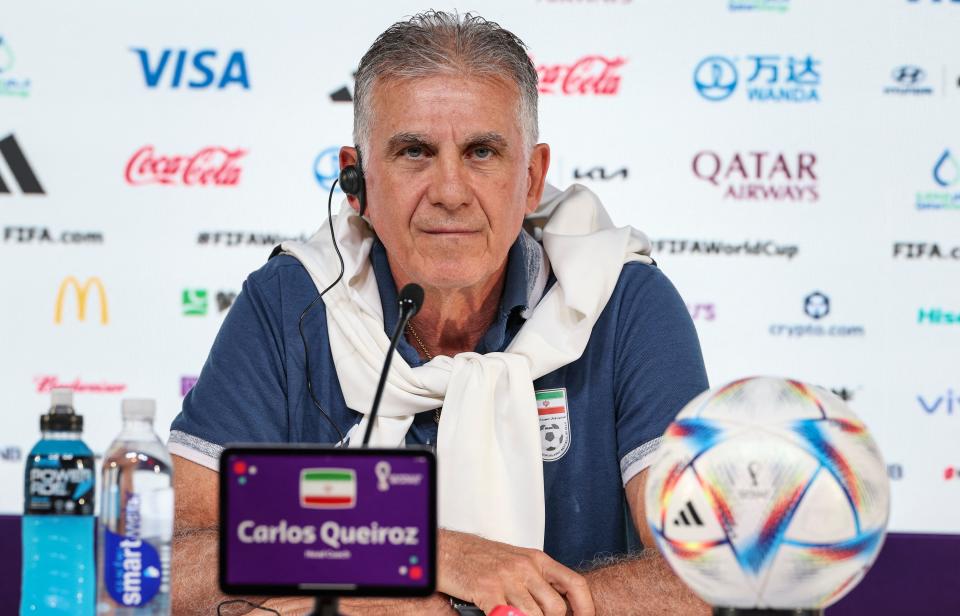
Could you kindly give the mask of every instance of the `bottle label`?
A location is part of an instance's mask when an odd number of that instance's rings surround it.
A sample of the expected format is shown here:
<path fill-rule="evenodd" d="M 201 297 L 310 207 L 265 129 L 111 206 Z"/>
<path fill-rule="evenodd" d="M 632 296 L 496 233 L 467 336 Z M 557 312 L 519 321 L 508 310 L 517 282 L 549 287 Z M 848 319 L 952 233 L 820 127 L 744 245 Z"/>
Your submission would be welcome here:
<path fill-rule="evenodd" d="M 152 600 L 161 587 L 161 564 L 159 555 L 154 546 L 138 537 L 130 535 L 121 535 L 105 529 L 104 542 L 104 585 L 108 593 L 117 604 L 129 607 L 137 607 L 144 606 Z"/>
<path fill-rule="evenodd" d="M 81 456 L 54 454 L 33 456 L 28 460 L 25 502 L 25 513 L 29 515 L 44 514 L 63 514 L 92 515 L 94 511 L 94 459 L 90 456 Z"/>

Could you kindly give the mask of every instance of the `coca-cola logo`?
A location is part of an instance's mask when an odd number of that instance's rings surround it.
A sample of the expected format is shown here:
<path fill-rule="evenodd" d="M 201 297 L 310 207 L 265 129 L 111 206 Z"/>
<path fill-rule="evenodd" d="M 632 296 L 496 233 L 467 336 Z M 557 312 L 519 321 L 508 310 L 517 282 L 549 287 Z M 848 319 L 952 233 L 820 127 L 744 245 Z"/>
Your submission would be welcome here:
<path fill-rule="evenodd" d="M 238 161 L 247 154 L 247 150 L 239 148 L 233 150 L 218 146 L 204 147 L 194 155 L 158 155 L 151 144 L 139 149 L 131 158 L 127 164 L 124 177 L 128 183 L 136 186 L 153 184 L 190 186 L 197 185 L 235 186 L 239 181 L 242 170 Z"/>
<path fill-rule="evenodd" d="M 588 55 L 568 65 L 564 64 L 551 65 L 535 63 L 539 81 L 539 91 L 543 94 L 583 95 L 614 95 L 619 93 L 621 78 L 617 71 L 628 61 L 623 57 L 609 58 L 599 55 Z"/>

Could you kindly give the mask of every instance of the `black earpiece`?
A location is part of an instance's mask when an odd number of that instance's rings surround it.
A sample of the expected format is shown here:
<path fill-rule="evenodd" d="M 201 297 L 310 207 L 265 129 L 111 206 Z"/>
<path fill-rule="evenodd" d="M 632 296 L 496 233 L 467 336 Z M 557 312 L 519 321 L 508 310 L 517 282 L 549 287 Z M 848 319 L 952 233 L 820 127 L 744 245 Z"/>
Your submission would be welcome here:
<path fill-rule="evenodd" d="M 359 215 L 363 217 L 366 207 L 365 181 L 362 169 L 362 163 L 360 157 L 360 152 L 357 148 L 357 154 L 358 160 L 356 165 L 350 165 L 343 168 L 340 173 L 339 178 L 339 184 L 344 193 L 357 198 L 359 202 Z"/>

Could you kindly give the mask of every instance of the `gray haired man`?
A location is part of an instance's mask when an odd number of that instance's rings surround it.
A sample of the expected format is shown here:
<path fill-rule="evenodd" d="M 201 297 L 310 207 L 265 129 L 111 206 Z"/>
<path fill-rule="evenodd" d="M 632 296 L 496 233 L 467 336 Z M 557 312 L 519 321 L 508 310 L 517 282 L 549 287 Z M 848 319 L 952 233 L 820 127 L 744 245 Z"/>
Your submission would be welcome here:
<path fill-rule="evenodd" d="M 647 470 L 661 434 L 680 407 L 707 387 L 698 341 L 683 302 L 649 256 L 649 240 L 631 227 L 614 227 L 599 201 L 582 186 L 544 194 L 550 148 L 537 140 L 537 75 L 520 40 L 496 24 L 475 16 L 428 12 L 392 26 L 377 39 L 361 61 L 356 80 L 354 141 L 340 152 L 340 166 L 361 165 L 365 176 L 365 212 L 354 195 L 310 242 L 284 244 L 284 253 L 250 276 L 222 328 L 198 382 L 171 428 L 170 446 L 176 460 L 177 534 L 174 552 L 174 612 L 206 614 L 221 598 L 215 588 L 217 455 L 226 443 L 240 441 L 349 442 L 365 425 L 371 392 L 388 333 L 394 326 L 397 289 L 413 281 L 425 287 L 426 300 L 402 339 L 374 429 L 374 442 L 391 447 L 411 442 L 436 446 L 439 462 L 438 594 L 425 600 L 347 600 L 340 607 L 347 614 L 450 614 L 453 596 L 486 610 L 508 603 L 532 616 L 701 613 L 706 607 L 687 591 L 655 552 L 643 508 Z M 310 362 L 297 334 L 301 312 L 340 271 L 328 237 L 333 230 L 343 250 L 346 273 L 306 323 Z M 310 601 L 276 598 L 263 604 L 286 614 L 307 613 Z M 544 221 L 535 238 L 522 228 L 525 219 Z"/>

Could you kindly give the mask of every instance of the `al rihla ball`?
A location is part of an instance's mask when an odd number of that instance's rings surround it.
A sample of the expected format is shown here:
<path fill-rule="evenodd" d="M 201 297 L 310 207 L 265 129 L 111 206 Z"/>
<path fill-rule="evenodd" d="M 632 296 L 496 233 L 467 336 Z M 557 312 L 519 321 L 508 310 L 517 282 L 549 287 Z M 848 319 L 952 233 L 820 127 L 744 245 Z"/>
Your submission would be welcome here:
<path fill-rule="evenodd" d="M 700 394 L 681 411 L 665 432 L 658 456 L 649 473 L 645 495 L 646 515 L 661 552 L 682 580 L 707 602 L 717 607 L 782 609 L 819 609 L 836 602 L 857 584 L 875 559 L 883 543 L 889 514 L 889 481 L 882 456 L 867 429 L 842 400 L 825 389 L 789 379 L 756 377 L 736 381 Z"/>

